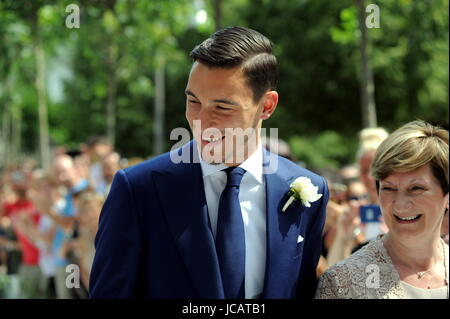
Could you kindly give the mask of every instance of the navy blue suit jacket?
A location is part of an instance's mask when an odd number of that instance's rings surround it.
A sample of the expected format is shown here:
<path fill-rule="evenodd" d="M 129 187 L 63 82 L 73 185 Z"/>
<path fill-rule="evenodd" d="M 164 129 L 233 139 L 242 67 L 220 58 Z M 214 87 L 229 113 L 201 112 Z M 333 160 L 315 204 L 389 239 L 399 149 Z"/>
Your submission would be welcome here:
<path fill-rule="evenodd" d="M 90 278 L 90 298 L 224 298 L 224 294 L 214 240 L 210 226 L 202 176 L 202 172 L 192 141 L 172 154 L 189 154 L 189 160 L 197 159 L 197 163 L 173 163 L 169 152 L 116 173 L 110 192 L 101 212 L 98 231 L 95 241 L 96 252 Z M 316 285 L 316 267 L 321 251 L 321 243 L 328 193 L 326 181 L 321 177 L 283 158 L 264 150 L 265 169 L 275 159 L 277 166 L 275 173 L 265 173 L 267 225 L 267 251 L 266 268 L 262 298 L 313 298 Z M 290 183 L 299 176 L 309 177 L 314 185 L 318 186 L 322 197 L 308 208 L 296 201 L 283 213 L 282 208 L 287 200 Z M 305 239 L 297 244 L 299 235 Z"/>

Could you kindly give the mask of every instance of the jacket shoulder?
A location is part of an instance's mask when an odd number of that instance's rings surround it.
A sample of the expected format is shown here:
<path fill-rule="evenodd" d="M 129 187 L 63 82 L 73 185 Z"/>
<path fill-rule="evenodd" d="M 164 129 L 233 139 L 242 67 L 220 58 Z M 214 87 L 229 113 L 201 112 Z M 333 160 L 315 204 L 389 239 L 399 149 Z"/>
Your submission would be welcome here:
<path fill-rule="evenodd" d="M 281 174 L 290 179 L 294 179 L 298 177 L 303 176 L 310 178 L 312 183 L 319 186 L 320 189 L 326 186 L 326 182 L 324 178 L 316 173 L 295 163 L 290 160 L 275 154 L 271 153 L 269 154 L 272 159 L 276 157 L 276 159 L 278 162 L 278 169 Z"/>
<path fill-rule="evenodd" d="M 404 298 L 400 284 L 399 286 L 400 279 L 392 263 L 383 246 L 382 240 L 378 238 L 370 242 L 352 255 L 330 267 L 320 278 L 316 298 L 328 298 L 332 296 L 335 298 L 370 299 L 375 298 Z"/>

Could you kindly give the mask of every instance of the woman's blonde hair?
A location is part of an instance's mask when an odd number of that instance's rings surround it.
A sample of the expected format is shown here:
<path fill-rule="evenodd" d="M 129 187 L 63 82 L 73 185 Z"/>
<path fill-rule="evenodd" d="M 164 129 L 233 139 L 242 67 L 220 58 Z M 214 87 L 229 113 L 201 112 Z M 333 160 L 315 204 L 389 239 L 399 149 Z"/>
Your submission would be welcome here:
<path fill-rule="evenodd" d="M 77 200 L 79 207 L 82 207 L 88 204 L 93 202 L 100 206 L 101 207 L 104 203 L 105 198 L 103 196 L 92 191 L 85 191 L 80 194 L 80 195 L 77 199 Z"/>
<path fill-rule="evenodd" d="M 395 131 L 385 140 L 380 144 L 375 153 L 371 167 L 372 175 L 377 181 L 377 190 L 379 181 L 384 179 L 394 172 L 409 172 L 419 168 L 430 163 L 434 175 L 439 182 L 444 194 L 448 194 L 449 188 L 449 131 L 420 120 L 417 120 L 406 124 Z"/>
<path fill-rule="evenodd" d="M 47 184 L 51 186 L 52 187 L 56 188 L 58 185 L 56 181 L 53 176 L 45 172 L 44 170 L 38 169 L 33 172 L 33 177 L 31 182 L 31 186 L 36 189 L 40 189 L 43 185 Z"/>

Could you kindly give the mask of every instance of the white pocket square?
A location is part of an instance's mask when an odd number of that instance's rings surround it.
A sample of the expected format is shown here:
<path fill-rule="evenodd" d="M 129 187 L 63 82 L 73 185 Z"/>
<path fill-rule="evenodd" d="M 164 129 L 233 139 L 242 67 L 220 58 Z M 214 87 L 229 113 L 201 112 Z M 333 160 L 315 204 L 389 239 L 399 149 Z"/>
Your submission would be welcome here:
<path fill-rule="evenodd" d="M 300 234 L 297 239 L 297 243 L 299 243 L 303 241 L 304 239 Z"/>

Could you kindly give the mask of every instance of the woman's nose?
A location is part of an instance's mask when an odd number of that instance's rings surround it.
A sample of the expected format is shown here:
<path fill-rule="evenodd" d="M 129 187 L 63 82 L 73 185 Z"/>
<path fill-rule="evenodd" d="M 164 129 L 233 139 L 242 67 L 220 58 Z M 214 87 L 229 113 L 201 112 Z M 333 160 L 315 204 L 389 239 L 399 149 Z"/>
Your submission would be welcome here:
<path fill-rule="evenodd" d="M 411 200 L 406 196 L 400 195 L 395 198 L 394 197 L 393 207 L 395 211 L 400 212 L 406 211 L 410 210 L 413 206 L 413 204 Z"/>

